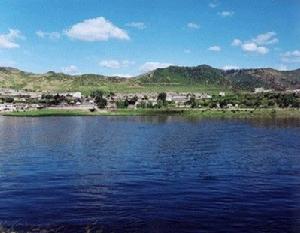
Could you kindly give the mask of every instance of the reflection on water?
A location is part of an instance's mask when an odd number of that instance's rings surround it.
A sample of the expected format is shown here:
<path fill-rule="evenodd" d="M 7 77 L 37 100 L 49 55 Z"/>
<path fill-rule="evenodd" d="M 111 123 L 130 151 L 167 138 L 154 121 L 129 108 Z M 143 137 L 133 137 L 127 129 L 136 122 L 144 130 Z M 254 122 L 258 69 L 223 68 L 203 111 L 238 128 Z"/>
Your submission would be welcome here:
<path fill-rule="evenodd" d="M 298 118 L 275 118 L 267 119 L 263 118 L 259 118 L 257 119 L 252 119 L 248 121 L 252 123 L 252 124 L 258 127 L 279 128 L 299 128 L 300 126 L 300 119 Z"/>
<path fill-rule="evenodd" d="M 299 120 L 272 119 L 268 120 L 218 120 L 214 119 L 190 120 L 172 116 L 161 117 L 94 117 L 0 118 L 0 224 L 26 230 L 39 226 L 44 229 L 54 229 L 58 232 L 85 232 L 87 227 L 105 232 L 271 232 L 299 232 L 300 170 L 300 133 Z"/>

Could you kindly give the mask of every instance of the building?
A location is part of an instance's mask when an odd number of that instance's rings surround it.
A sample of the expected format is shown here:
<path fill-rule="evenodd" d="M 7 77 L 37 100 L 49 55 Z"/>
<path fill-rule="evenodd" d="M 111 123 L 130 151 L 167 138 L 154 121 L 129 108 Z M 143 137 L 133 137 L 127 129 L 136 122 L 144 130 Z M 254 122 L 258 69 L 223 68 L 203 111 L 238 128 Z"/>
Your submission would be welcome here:
<path fill-rule="evenodd" d="M 56 93 L 61 96 L 70 97 L 76 99 L 81 99 L 82 97 L 82 96 L 81 92 L 68 92 L 64 93 Z"/>
<path fill-rule="evenodd" d="M 254 89 L 254 93 L 269 93 L 273 91 L 274 90 L 269 89 L 265 89 L 262 87 L 258 88 L 256 88 Z"/>

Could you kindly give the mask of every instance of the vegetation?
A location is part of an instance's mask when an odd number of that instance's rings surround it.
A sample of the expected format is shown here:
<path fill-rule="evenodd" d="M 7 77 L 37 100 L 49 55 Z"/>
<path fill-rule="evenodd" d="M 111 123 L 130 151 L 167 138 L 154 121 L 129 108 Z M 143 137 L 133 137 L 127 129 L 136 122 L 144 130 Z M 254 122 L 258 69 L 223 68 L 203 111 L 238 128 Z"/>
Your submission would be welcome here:
<path fill-rule="evenodd" d="M 279 71 L 267 68 L 250 69 L 230 70 L 226 71 L 214 68 L 207 65 L 202 65 L 194 67 L 184 67 L 172 66 L 154 71 L 141 76 L 140 78 L 143 83 L 159 83 L 185 85 L 189 84 L 190 86 L 195 85 L 212 86 L 216 86 L 222 89 L 231 89 L 239 91 L 243 90 L 246 91 L 253 91 L 257 87 L 263 87 L 267 89 L 282 90 L 289 88 L 300 88 L 300 69 L 292 71 Z"/>
<path fill-rule="evenodd" d="M 44 74 L 35 74 L 18 70 L 19 69 L 0 67 L 0 86 L 3 88 L 21 89 L 31 91 L 49 91 L 56 92 L 79 91 L 86 95 L 96 90 L 101 90 L 106 93 L 113 92 L 127 93 L 142 92 L 167 92 L 171 91 L 178 92 L 205 92 L 216 93 L 222 90 L 227 92 L 234 91 L 252 91 L 256 87 L 263 87 L 269 89 L 279 90 L 300 88 L 300 69 L 292 71 L 279 71 L 272 69 L 251 69 L 233 70 L 225 71 L 204 65 L 193 67 L 183 67 L 171 66 L 167 68 L 162 68 L 134 78 L 107 77 L 102 75 L 88 74 L 73 76 L 61 73 L 50 71 Z"/>
<path fill-rule="evenodd" d="M 100 90 L 96 90 L 98 91 L 94 91 L 91 93 L 91 97 L 95 99 L 95 102 L 98 107 L 98 108 L 103 109 L 105 108 L 107 104 L 107 100 L 103 97 L 103 92 Z"/>
<path fill-rule="evenodd" d="M 152 109 L 144 109 L 139 109 L 134 110 L 126 109 L 120 109 L 113 111 L 101 111 L 91 112 L 87 110 L 70 110 L 46 109 L 29 111 L 21 112 L 12 112 L 3 114 L 6 116 L 33 117 L 50 116 L 148 116 L 173 115 L 186 117 L 199 118 L 207 117 L 228 118 L 275 118 L 273 117 L 282 118 L 300 118 L 300 109 L 247 109 L 243 110 L 217 109 L 174 109 L 170 108 Z"/>
<path fill-rule="evenodd" d="M 34 117 L 53 116 L 83 116 L 96 115 L 96 113 L 95 112 L 91 112 L 87 110 L 79 110 L 53 109 L 39 109 L 41 110 L 23 111 L 18 111 L 5 113 L 2 115 L 7 116 L 15 116 L 30 117 Z"/>
<path fill-rule="evenodd" d="M 157 100 L 157 104 L 158 108 L 165 107 L 167 106 L 167 102 L 166 100 L 167 94 L 164 92 L 162 92 L 158 94 Z"/>
<path fill-rule="evenodd" d="M 237 108 L 289 108 L 287 107 L 296 108 L 300 108 L 300 95 L 295 93 L 285 93 L 277 92 L 275 93 L 262 93 L 258 94 L 250 93 L 232 93 L 228 95 L 224 96 L 214 95 L 209 99 L 196 99 L 194 95 L 191 95 L 190 99 L 185 103 L 185 107 L 198 108 L 216 108 L 221 109 L 234 107 Z M 175 104 L 171 103 L 166 103 L 162 106 L 172 106 Z M 160 105 L 157 106 L 160 107 Z"/>

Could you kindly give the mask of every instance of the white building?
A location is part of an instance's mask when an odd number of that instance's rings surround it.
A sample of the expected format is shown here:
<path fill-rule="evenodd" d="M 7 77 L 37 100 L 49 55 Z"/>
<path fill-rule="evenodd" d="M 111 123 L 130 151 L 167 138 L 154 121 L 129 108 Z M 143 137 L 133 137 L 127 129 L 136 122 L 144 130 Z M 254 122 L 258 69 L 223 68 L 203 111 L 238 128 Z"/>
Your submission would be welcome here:
<path fill-rule="evenodd" d="M 254 93 L 269 93 L 273 91 L 270 89 L 265 89 L 262 87 L 258 88 L 256 88 L 254 89 Z"/>

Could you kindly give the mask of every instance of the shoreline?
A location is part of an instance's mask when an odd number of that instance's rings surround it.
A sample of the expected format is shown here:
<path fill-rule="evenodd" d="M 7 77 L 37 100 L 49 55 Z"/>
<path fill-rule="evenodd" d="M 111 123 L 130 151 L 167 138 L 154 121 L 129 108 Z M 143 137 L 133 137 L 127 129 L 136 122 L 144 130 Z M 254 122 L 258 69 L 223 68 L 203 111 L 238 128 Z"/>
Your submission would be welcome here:
<path fill-rule="evenodd" d="M 289 108 L 285 109 L 281 108 L 271 109 L 267 108 L 263 109 L 187 109 L 169 108 L 164 109 L 129 109 L 107 110 L 99 110 L 95 112 L 90 112 L 89 110 L 63 109 L 49 109 L 33 110 L 21 112 L 10 112 L 0 113 L 0 115 L 4 116 L 19 117 L 39 117 L 62 116 L 128 116 L 179 116 L 195 118 L 212 118 L 264 118 L 300 118 L 300 109 Z"/>

